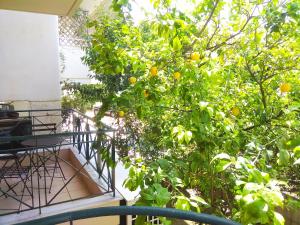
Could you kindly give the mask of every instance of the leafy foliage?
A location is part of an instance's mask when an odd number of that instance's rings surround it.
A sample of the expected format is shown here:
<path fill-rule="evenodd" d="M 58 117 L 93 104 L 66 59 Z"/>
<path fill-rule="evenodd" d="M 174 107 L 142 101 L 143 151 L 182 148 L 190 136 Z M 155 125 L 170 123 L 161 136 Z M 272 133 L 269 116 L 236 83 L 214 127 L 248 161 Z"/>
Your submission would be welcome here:
<path fill-rule="evenodd" d="M 140 189 L 140 198 L 137 204 L 175 207 L 186 210 L 204 211 L 235 219 L 245 224 L 284 224 L 284 219 L 275 209 L 286 204 L 282 191 L 288 189 L 299 195 L 299 185 L 292 180 L 299 180 L 299 128 L 299 90 L 300 18 L 298 1 L 228 1 L 218 0 L 186 1 L 193 6 L 188 12 L 177 9 L 172 1 L 152 0 L 155 10 L 155 17 L 135 27 L 130 16 L 130 1 L 113 1 L 113 8 L 119 11 L 120 16 L 113 19 L 103 18 L 89 22 L 88 26 L 93 32 L 83 60 L 95 73 L 105 95 L 95 89 L 78 90 L 82 93 L 88 93 L 85 98 L 91 100 L 101 100 L 104 105 L 97 118 L 101 120 L 104 110 L 123 111 L 125 118 L 124 129 L 130 130 L 134 137 L 134 144 L 124 159 L 128 164 L 130 174 L 124 185 L 131 190 Z M 130 156 L 130 151 L 134 151 L 135 158 Z"/>

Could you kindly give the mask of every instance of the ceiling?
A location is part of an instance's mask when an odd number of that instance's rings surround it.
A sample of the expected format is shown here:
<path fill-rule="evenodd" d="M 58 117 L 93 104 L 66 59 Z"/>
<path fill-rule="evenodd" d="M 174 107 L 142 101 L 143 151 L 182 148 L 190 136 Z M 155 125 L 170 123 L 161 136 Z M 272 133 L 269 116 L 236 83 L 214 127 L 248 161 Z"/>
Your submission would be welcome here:
<path fill-rule="evenodd" d="M 13 10 L 31 12 L 41 13 L 46 14 L 50 14 L 62 16 L 67 16 L 72 15 L 79 6 L 82 0 L 0 0 L 0 9 Z"/>

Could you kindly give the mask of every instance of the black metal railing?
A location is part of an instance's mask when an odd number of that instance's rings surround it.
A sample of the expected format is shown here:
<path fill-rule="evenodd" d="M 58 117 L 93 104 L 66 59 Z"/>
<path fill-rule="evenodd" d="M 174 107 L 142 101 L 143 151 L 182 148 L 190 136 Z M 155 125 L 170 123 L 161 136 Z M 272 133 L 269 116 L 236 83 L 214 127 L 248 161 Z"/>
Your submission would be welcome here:
<path fill-rule="evenodd" d="M 52 225 L 68 222 L 72 225 L 75 220 L 86 219 L 96 217 L 110 216 L 121 215 L 133 215 L 150 216 L 171 218 L 183 220 L 187 220 L 200 223 L 200 224 L 223 225 L 240 225 L 240 224 L 227 219 L 211 215 L 180 210 L 169 208 L 150 207 L 134 206 L 119 206 L 115 207 L 104 207 L 77 211 L 64 213 L 35 220 L 27 221 L 29 222 L 18 223 L 18 225 L 36 225 L 40 224 L 47 225 Z M 105 222 L 100 224 L 106 224 Z"/>
<path fill-rule="evenodd" d="M 92 119 L 72 109 L 53 109 L 49 110 L 22 110 L 16 111 L 19 115 L 18 119 L 5 120 L 5 122 L 15 122 L 19 124 L 24 121 L 30 122 L 31 129 L 21 132 L 25 135 L 15 135 L 6 127 L 2 129 L 7 132 L 0 136 L 0 203 L 12 199 L 16 202 L 17 208 L 0 210 L 0 215 L 24 211 L 42 207 L 83 198 L 85 197 L 74 198 L 62 201 L 58 201 L 59 195 L 79 176 L 89 180 L 98 187 L 100 192 L 87 197 L 90 197 L 107 193 L 112 193 L 115 197 L 115 173 L 114 169 L 115 163 L 115 130 L 107 128 L 101 130 L 97 129 Z M 75 165 L 68 159 L 61 156 L 63 149 L 71 149 L 79 163 Z M 55 175 L 58 170 L 60 175 L 59 179 L 63 179 L 63 184 L 59 187 L 54 188 Z M 66 177 L 62 168 L 61 163 L 71 168 L 73 173 Z M 98 176 L 92 176 L 91 171 Z M 13 129 L 19 126 L 13 125 Z M 24 129 L 24 125 L 22 127 L 18 129 Z"/>

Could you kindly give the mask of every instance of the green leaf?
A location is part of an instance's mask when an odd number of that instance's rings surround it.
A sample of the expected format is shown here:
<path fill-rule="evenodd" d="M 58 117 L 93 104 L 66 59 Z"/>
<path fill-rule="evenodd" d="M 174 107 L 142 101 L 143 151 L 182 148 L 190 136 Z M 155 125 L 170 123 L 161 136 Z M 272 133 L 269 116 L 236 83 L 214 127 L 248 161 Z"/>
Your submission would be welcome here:
<path fill-rule="evenodd" d="M 173 127 L 172 131 L 172 135 L 175 135 L 181 130 L 179 126 L 175 126 L 177 127 Z"/>
<path fill-rule="evenodd" d="M 205 205 L 209 205 L 204 199 L 198 196 L 192 196 L 191 199 L 192 200 L 198 203 Z"/>
<path fill-rule="evenodd" d="M 245 208 L 248 214 L 255 218 L 256 217 L 261 220 L 261 219 L 266 216 L 264 215 L 268 210 L 268 206 L 266 202 L 263 199 L 259 198 L 248 203 Z"/>
<path fill-rule="evenodd" d="M 162 169 L 168 169 L 170 165 L 169 161 L 165 159 L 161 159 L 157 160 L 158 163 Z"/>
<path fill-rule="evenodd" d="M 155 197 L 153 192 L 152 189 L 145 189 L 147 190 L 143 190 L 141 193 L 142 200 L 143 199 L 144 199 L 148 201 L 156 200 L 155 199 Z"/>
<path fill-rule="evenodd" d="M 206 109 L 209 104 L 208 102 L 200 101 L 199 104 L 201 110 L 202 110 Z"/>
<path fill-rule="evenodd" d="M 299 158 L 292 164 L 295 165 L 299 165 L 300 163 L 300 158 Z"/>
<path fill-rule="evenodd" d="M 235 182 L 237 186 L 240 186 L 246 184 L 246 182 L 241 180 L 236 180 L 236 182 Z"/>
<path fill-rule="evenodd" d="M 216 167 L 216 172 L 221 172 L 225 170 L 233 164 L 232 162 L 222 161 L 221 161 L 216 165 L 215 169 Z"/>
<path fill-rule="evenodd" d="M 155 191 L 154 193 L 155 197 L 155 199 L 156 201 L 159 206 L 164 206 L 169 202 L 171 198 L 171 194 L 169 193 L 168 189 L 161 186 L 161 184 L 155 183 L 154 185 L 153 183 L 153 187 Z"/>
<path fill-rule="evenodd" d="M 292 209 L 293 210 L 298 209 L 296 210 L 300 209 L 300 201 L 298 200 L 293 199 L 292 197 L 288 197 L 287 201 L 287 205 L 286 203 L 285 205 L 288 210 Z"/>
<path fill-rule="evenodd" d="M 190 201 L 190 205 L 196 209 L 199 214 L 201 211 L 199 206 L 197 205 L 199 204 L 193 201 Z"/>
<path fill-rule="evenodd" d="M 177 135 L 178 142 L 181 144 L 183 143 L 185 136 L 185 132 L 183 131 L 179 131 Z"/>
<path fill-rule="evenodd" d="M 262 198 L 267 202 L 271 203 L 275 206 L 279 206 L 282 207 L 283 205 L 284 198 L 282 194 L 279 191 L 265 190 L 262 193 Z"/>
<path fill-rule="evenodd" d="M 176 51 L 180 50 L 182 47 L 182 45 L 178 37 L 175 37 L 173 40 L 173 49 Z"/>
<path fill-rule="evenodd" d="M 215 161 L 216 160 L 220 159 L 227 160 L 231 160 L 231 157 L 226 153 L 221 153 L 217 155 L 211 160 L 211 163 Z"/>
<path fill-rule="evenodd" d="M 244 191 L 244 193 L 250 193 L 257 192 L 263 188 L 264 186 L 260 184 L 249 182 L 250 183 L 246 183 L 243 189 Z"/>
<path fill-rule="evenodd" d="M 286 142 L 285 145 L 286 148 L 290 149 L 298 146 L 299 144 L 300 146 L 300 137 L 296 137 L 298 138 L 295 138 Z"/>
<path fill-rule="evenodd" d="M 189 201 L 188 198 L 187 198 L 184 196 L 179 196 L 178 195 L 177 200 L 175 204 L 175 208 L 178 209 L 185 210 L 189 211 L 190 210 L 190 206 L 191 206 Z"/>
<path fill-rule="evenodd" d="M 283 166 L 287 166 L 289 164 L 290 156 L 289 152 L 286 150 L 280 150 L 278 159 L 277 163 L 278 161 L 278 165 Z"/>
<path fill-rule="evenodd" d="M 259 183 L 257 184 L 264 183 L 266 181 L 267 184 L 269 176 L 267 173 L 264 173 L 260 171 L 257 169 L 253 169 L 249 171 L 249 173 L 248 180 L 252 182 Z"/>
<path fill-rule="evenodd" d="M 171 225 L 172 223 L 172 221 L 167 219 L 163 217 L 159 217 L 159 218 L 163 225 Z M 149 225 L 153 225 L 151 224 L 153 223 L 149 224 Z"/>
<path fill-rule="evenodd" d="M 300 146 L 298 146 L 294 148 L 293 151 L 296 157 L 300 157 Z"/>
<path fill-rule="evenodd" d="M 184 135 L 185 142 L 188 144 L 192 138 L 192 132 L 190 131 L 186 131 Z"/>
<path fill-rule="evenodd" d="M 135 219 L 135 224 L 138 225 L 144 225 L 145 219 L 146 221 L 146 216 L 139 216 L 141 215 L 137 216 L 136 221 Z"/>
<path fill-rule="evenodd" d="M 284 225 L 285 224 L 285 220 L 283 216 L 279 213 L 278 212 L 274 212 L 274 216 L 273 219 L 274 225 Z"/>

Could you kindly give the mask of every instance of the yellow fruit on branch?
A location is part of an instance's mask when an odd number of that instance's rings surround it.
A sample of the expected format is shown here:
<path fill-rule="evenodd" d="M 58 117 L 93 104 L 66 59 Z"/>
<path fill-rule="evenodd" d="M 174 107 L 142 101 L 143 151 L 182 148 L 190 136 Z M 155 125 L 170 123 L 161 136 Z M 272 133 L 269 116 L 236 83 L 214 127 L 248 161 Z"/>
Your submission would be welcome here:
<path fill-rule="evenodd" d="M 181 77 L 181 73 L 179 72 L 175 72 L 173 75 L 173 76 L 175 80 L 179 80 Z"/>
<path fill-rule="evenodd" d="M 191 59 L 195 61 L 198 61 L 200 58 L 200 54 L 197 52 L 193 52 L 191 55 Z"/>
<path fill-rule="evenodd" d="M 125 112 L 123 111 L 119 111 L 118 113 L 119 117 L 124 117 L 125 116 Z"/>
<path fill-rule="evenodd" d="M 150 72 L 151 76 L 157 76 L 158 71 L 157 67 L 153 66 L 155 67 L 151 67 Z"/>
<path fill-rule="evenodd" d="M 130 84 L 135 84 L 137 80 L 136 77 L 130 77 L 129 80 Z"/>
<path fill-rule="evenodd" d="M 235 116 L 238 116 L 240 113 L 240 109 L 237 107 L 233 107 L 231 110 L 231 114 Z"/>
<path fill-rule="evenodd" d="M 143 93 L 145 98 L 147 98 L 149 95 L 149 91 L 148 90 L 144 90 Z"/>
<path fill-rule="evenodd" d="M 291 90 L 291 85 L 288 83 L 282 83 L 280 86 L 280 91 L 283 93 L 292 91 Z"/>

